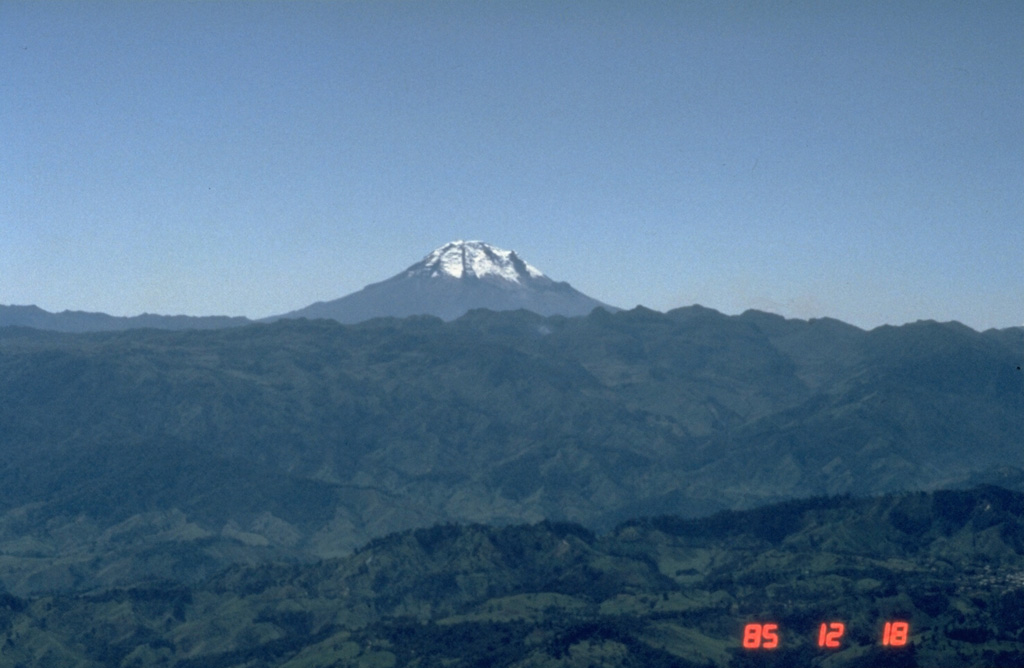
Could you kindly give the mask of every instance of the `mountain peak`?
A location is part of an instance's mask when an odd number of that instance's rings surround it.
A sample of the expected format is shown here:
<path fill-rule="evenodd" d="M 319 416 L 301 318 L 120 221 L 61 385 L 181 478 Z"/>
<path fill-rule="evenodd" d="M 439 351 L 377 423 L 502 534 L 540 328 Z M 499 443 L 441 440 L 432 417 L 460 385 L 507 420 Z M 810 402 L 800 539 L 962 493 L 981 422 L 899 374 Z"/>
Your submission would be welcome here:
<path fill-rule="evenodd" d="M 445 244 L 424 257 L 422 261 L 410 267 L 405 272 L 406 276 L 427 276 L 433 278 L 445 276 L 456 278 L 473 277 L 482 279 L 491 277 L 519 284 L 532 279 L 544 277 L 544 274 L 524 261 L 513 251 L 501 249 L 481 241 L 456 240 Z"/>
<path fill-rule="evenodd" d="M 455 320 L 474 308 L 501 311 L 524 309 L 542 315 L 583 316 L 600 307 L 612 311 L 619 310 L 579 292 L 566 282 L 556 282 L 523 260 L 513 251 L 501 249 L 481 241 L 455 240 L 440 246 L 404 271 L 381 282 L 368 285 L 361 290 L 328 302 L 318 302 L 302 309 L 268 319 L 291 318 L 330 318 L 345 323 L 354 323 L 380 317 L 406 317 L 414 315 L 431 315 L 447 320 Z"/>

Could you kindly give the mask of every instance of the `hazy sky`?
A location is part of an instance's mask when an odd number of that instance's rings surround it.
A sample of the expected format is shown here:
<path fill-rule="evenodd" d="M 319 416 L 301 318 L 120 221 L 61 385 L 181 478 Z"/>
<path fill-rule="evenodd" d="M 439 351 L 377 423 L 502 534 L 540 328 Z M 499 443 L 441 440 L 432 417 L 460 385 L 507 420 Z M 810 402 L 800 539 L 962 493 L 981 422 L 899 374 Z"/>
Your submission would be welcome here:
<path fill-rule="evenodd" d="M 481 239 L 516 252 L 550 276 L 611 304 L 665 309 L 697 303 L 733 314 L 752 307 L 798 318 L 832 316 L 863 327 L 925 319 L 958 320 L 977 329 L 1024 324 L 1024 2 L 524 2 L 0 2 L 0 303 L 134 315 L 142 312 L 267 316 L 338 297 L 394 275 L 450 239 Z"/>

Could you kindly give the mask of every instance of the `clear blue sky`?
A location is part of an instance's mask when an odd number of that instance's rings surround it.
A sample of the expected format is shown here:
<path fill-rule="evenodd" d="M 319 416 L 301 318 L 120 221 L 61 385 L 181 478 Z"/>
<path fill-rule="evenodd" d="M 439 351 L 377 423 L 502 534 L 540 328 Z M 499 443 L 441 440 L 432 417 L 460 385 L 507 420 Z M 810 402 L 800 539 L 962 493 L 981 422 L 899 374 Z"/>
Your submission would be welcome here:
<path fill-rule="evenodd" d="M 479 239 L 513 250 L 550 276 L 616 306 L 666 309 L 698 303 L 732 314 L 754 307 L 793 317 L 835 317 L 863 327 L 925 319 L 958 320 L 977 329 L 1024 324 L 1024 2 L 526 2 L 0 2 L 0 303 L 134 315 L 140 312 L 268 316 L 344 295 L 397 273 L 449 239 Z"/>

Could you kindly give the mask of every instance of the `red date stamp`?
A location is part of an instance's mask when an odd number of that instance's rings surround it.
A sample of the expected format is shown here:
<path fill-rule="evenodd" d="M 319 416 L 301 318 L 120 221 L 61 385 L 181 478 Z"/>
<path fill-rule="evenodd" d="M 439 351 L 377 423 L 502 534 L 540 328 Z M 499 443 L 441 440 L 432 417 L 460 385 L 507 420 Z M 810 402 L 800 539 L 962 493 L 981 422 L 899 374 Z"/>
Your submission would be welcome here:
<path fill-rule="evenodd" d="M 749 623 L 745 625 L 742 638 L 742 647 L 749 650 L 771 650 L 781 647 L 781 631 L 778 623 L 769 622 L 765 623 Z M 818 629 L 817 646 L 826 649 L 839 649 L 842 645 L 846 630 L 845 622 L 834 621 L 821 624 Z M 887 647 L 901 647 L 906 645 L 909 639 L 910 626 L 908 621 L 886 621 L 880 639 L 880 645 Z"/>

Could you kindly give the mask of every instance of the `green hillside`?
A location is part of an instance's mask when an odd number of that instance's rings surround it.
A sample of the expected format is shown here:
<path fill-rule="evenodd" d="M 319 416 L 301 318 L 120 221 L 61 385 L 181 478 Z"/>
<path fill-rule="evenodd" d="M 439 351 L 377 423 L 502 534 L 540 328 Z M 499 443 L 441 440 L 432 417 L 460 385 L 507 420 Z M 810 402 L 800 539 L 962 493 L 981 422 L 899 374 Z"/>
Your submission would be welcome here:
<path fill-rule="evenodd" d="M 427 317 L 344 326 L 330 321 L 291 321 L 207 331 L 142 331 L 66 334 L 0 327 L 0 580 L 13 594 L 93 588 L 169 579 L 194 584 L 228 564 L 337 557 L 390 532 L 449 522 L 499 524 L 567 520 L 603 531 L 632 516 L 669 514 L 693 517 L 796 497 L 950 487 L 988 481 L 1010 484 L 1024 467 L 1024 377 L 1019 370 L 1024 329 L 977 333 L 961 325 L 929 322 L 865 331 L 830 320 L 794 321 L 754 311 L 735 318 L 695 306 L 663 314 L 641 308 L 612 314 L 599 310 L 584 318 L 544 318 L 525 312 L 474 311 L 451 323 Z"/>
<path fill-rule="evenodd" d="M 699 519 L 664 517 L 626 522 L 600 537 L 578 525 L 551 523 L 499 527 L 443 525 L 388 535 L 346 557 L 305 565 L 235 566 L 195 586 L 155 584 L 77 594 L 30 597 L 4 596 L 0 602 L 0 664 L 7 666 L 325 667 L 330 666 L 731 666 L 821 666 L 830 668 L 884 666 L 1020 666 L 1024 660 L 1024 495 L 990 486 L 967 491 L 901 494 L 868 499 L 821 497 Z M 744 649 L 745 626 L 777 623 L 777 649 Z M 833 648 L 818 648 L 819 625 L 841 623 L 846 627 Z M 886 622 L 906 622 L 906 634 L 893 647 L 881 644 Z"/>

